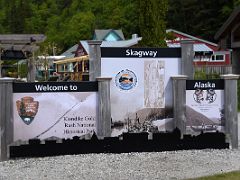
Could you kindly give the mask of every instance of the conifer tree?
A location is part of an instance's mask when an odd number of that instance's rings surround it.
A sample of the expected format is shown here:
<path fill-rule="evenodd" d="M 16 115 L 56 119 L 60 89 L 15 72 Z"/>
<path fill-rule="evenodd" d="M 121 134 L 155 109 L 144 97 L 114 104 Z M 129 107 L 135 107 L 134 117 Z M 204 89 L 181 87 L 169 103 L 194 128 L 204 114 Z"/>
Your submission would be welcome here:
<path fill-rule="evenodd" d="M 162 47 L 166 46 L 165 40 L 166 30 L 166 15 L 168 7 L 168 0 L 139 0 L 139 24 L 140 34 L 142 37 L 141 45 L 147 47 Z"/>

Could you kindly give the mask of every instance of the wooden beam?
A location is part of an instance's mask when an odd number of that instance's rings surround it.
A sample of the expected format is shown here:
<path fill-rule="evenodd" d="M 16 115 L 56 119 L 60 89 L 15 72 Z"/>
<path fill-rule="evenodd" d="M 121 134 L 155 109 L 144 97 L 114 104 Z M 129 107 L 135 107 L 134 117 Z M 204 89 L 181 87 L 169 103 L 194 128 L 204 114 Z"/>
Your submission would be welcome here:
<path fill-rule="evenodd" d="M 76 62 L 87 60 L 89 60 L 89 56 L 87 55 L 88 56 L 84 56 L 72 58 L 61 60 L 54 61 L 53 63 L 58 64 L 63 64 L 67 63 Z"/>
<path fill-rule="evenodd" d="M 36 43 L 40 43 L 44 41 L 45 41 L 46 37 L 44 34 L 0 34 L 0 42 L 3 44 L 19 44 Z"/>

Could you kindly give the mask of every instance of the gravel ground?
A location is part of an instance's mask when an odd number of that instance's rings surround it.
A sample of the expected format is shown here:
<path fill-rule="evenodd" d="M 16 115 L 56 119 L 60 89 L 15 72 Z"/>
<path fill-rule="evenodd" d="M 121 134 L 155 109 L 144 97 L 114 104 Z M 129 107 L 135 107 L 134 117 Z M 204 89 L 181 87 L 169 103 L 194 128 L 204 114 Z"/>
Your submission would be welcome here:
<path fill-rule="evenodd" d="M 228 149 L 222 150 L 214 150 L 210 149 L 202 150 L 174 151 L 165 152 L 143 153 L 115 154 L 98 154 L 72 155 L 51 157 L 39 158 L 33 158 L 13 160 L 0 162 L 0 180 L 27 180 L 31 179 L 36 180 L 50 180 L 54 179 L 59 180 L 70 180 L 74 179 L 89 180 L 112 180 L 135 179 L 140 180 L 144 179 L 148 180 L 159 179 L 182 179 L 198 177 L 222 173 L 236 170 L 240 170 L 240 148 L 237 150 Z M 240 141 L 240 122 L 238 123 L 239 129 L 238 135 Z M 240 113 L 238 119 L 240 121 Z"/>
<path fill-rule="evenodd" d="M 203 176 L 236 170 L 240 170 L 240 150 L 214 150 L 206 149 L 208 150 L 181 151 L 146 153 L 113 154 L 98 154 L 76 155 L 72 155 L 53 157 L 38 158 L 22 159 L 5 161 L 0 163 L 0 180 L 31 179 L 37 179 L 42 180 L 46 179 L 53 180 L 51 179 L 67 180 L 71 179 L 92 180 L 106 180 L 111 179 L 115 180 L 120 179 L 144 179 L 148 180 L 155 179 L 183 179 Z"/>

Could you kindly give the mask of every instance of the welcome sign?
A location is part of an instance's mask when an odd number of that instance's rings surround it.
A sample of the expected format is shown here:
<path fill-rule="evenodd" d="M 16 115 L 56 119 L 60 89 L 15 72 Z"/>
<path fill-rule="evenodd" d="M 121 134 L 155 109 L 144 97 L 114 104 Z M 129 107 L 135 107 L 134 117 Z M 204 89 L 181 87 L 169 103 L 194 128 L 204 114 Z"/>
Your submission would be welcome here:
<path fill-rule="evenodd" d="M 188 132 L 193 133 L 198 133 L 202 131 L 212 132 L 219 131 L 224 132 L 224 126 L 225 122 L 224 117 L 224 80 L 187 80 L 186 85 L 186 116 L 187 120 L 186 124 Z"/>
<path fill-rule="evenodd" d="M 13 83 L 13 97 L 14 137 L 14 141 L 19 140 L 27 140 L 33 138 L 45 139 L 50 137 L 67 138 L 71 138 L 75 136 L 80 136 L 86 134 L 92 133 L 96 131 L 97 109 L 97 95 L 98 87 L 96 82 L 45 82 L 41 83 Z"/>
<path fill-rule="evenodd" d="M 172 130 L 173 119 L 172 108 L 172 83 L 169 81 L 171 76 L 180 74 L 181 48 L 101 48 L 101 77 L 112 77 L 111 85 L 110 89 L 111 103 L 112 129 L 112 136 L 117 136 L 125 132 L 151 132 Z"/>

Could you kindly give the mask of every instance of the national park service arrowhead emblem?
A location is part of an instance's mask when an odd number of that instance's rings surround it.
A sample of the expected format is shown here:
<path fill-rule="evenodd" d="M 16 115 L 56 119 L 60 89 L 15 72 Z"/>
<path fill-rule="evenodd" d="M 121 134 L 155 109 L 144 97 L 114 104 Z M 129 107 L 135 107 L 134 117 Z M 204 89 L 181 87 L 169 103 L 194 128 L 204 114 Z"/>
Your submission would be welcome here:
<path fill-rule="evenodd" d="M 34 98 L 27 96 L 22 98 L 21 99 L 21 100 L 16 101 L 17 109 L 19 115 L 25 124 L 29 125 L 30 124 L 31 124 L 35 117 L 38 111 L 39 103 L 38 101 L 34 101 Z"/>

